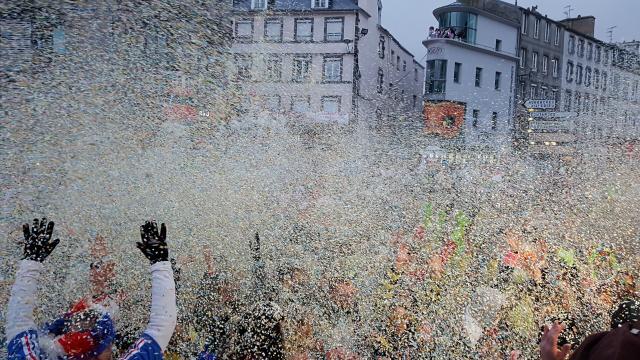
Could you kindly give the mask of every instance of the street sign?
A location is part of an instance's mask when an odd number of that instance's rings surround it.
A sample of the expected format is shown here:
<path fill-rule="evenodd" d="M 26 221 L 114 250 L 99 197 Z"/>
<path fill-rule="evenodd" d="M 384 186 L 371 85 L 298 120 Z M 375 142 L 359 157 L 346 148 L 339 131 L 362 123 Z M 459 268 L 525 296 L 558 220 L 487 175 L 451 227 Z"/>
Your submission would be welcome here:
<path fill-rule="evenodd" d="M 577 116 L 577 112 L 533 112 L 529 115 L 534 118 L 557 118 L 572 117 Z"/>
<path fill-rule="evenodd" d="M 530 129 L 534 131 L 547 131 L 552 132 L 561 131 L 565 131 L 569 130 L 569 123 L 566 121 L 542 120 L 537 120 L 530 123 Z"/>
<path fill-rule="evenodd" d="M 530 100 L 526 101 L 524 105 L 528 108 L 531 109 L 551 109 L 555 108 L 556 104 L 556 100 L 550 99 L 552 100 Z"/>

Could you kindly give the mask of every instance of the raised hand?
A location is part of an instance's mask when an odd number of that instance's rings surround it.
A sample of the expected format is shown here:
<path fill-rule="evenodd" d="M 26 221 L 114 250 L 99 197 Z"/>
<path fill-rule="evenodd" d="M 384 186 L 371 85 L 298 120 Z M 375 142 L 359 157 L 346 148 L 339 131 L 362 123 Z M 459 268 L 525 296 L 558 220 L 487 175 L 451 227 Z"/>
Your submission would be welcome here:
<path fill-rule="evenodd" d="M 152 264 L 162 261 L 168 261 L 168 247 L 166 241 L 166 227 L 164 223 L 161 224 L 160 231 L 158 231 L 158 227 L 156 221 L 146 221 L 145 224 L 140 227 L 141 241 L 136 243 L 136 245 Z"/>
<path fill-rule="evenodd" d="M 564 325 L 556 321 L 551 328 L 545 325 L 543 331 L 543 335 L 540 344 L 540 356 L 541 360 L 565 360 L 571 349 L 571 344 L 566 344 L 559 348 L 558 345 L 558 339 L 565 327 Z"/>
<path fill-rule="evenodd" d="M 52 234 L 54 227 L 54 222 L 47 222 L 47 219 L 43 217 L 39 222 L 38 218 L 33 220 L 33 226 L 30 228 L 28 224 L 23 224 L 23 231 L 25 239 L 23 253 L 23 259 L 41 262 L 45 260 L 59 243 L 59 239 L 51 240 Z"/>

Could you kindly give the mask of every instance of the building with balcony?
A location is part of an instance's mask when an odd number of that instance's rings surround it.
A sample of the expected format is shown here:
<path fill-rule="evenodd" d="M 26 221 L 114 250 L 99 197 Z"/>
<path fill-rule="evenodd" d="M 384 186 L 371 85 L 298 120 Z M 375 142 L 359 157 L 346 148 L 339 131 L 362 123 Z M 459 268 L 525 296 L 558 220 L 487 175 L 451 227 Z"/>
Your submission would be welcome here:
<path fill-rule="evenodd" d="M 378 109 L 378 114 L 393 109 L 400 112 L 417 111 L 421 108 L 423 69 L 395 38 L 381 26 L 382 2 L 377 0 L 356 1 L 352 0 L 234 0 L 233 5 L 234 40 L 232 50 L 235 59 L 233 71 L 236 83 L 241 84 L 245 110 L 251 113 L 290 113 L 310 122 L 348 123 L 359 116 L 369 120 Z"/>
<path fill-rule="evenodd" d="M 517 74 L 518 23 L 477 7 L 457 2 L 446 6 L 435 9 L 433 13 L 439 24 L 438 30 L 430 34 L 423 44 L 427 49 L 424 116 L 427 132 L 449 139 L 455 139 L 467 146 L 491 146 L 497 149 L 510 146 L 515 106 L 515 86 Z"/>

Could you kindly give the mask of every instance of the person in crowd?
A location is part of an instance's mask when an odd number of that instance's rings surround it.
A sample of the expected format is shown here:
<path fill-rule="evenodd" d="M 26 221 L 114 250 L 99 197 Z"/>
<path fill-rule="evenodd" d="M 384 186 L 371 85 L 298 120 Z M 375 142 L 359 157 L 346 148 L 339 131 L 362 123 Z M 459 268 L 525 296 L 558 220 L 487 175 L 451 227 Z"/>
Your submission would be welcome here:
<path fill-rule="evenodd" d="M 108 360 L 112 358 L 112 347 L 115 337 L 115 327 L 112 314 L 98 303 L 81 302 L 60 318 L 40 331 L 36 326 L 33 315 L 39 278 L 43 268 L 43 262 L 53 251 L 59 243 L 59 239 L 51 240 L 55 224 L 42 217 L 41 221 L 34 219 L 32 228 L 27 224 L 23 225 L 24 241 L 23 258 L 20 262 L 9 300 L 5 333 L 8 340 L 8 358 L 12 360 L 52 360 L 56 359 L 81 360 Z M 161 359 L 176 326 L 176 304 L 174 279 L 168 256 L 165 224 L 161 224 L 160 230 L 155 222 L 148 221 L 140 228 L 142 241 L 136 244 L 138 248 L 151 263 L 152 288 L 151 314 L 147 328 L 122 359 L 140 360 Z"/>
<path fill-rule="evenodd" d="M 570 360 L 627 360 L 637 359 L 640 352 L 640 300 L 629 299 L 621 303 L 612 316 L 611 322 L 612 330 L 593 334 L 586 338 L 569 357 Z M 551 327 L 544 326 L 543 334 L 540 344 L 540 354 L 541 360 L 566 360 L 571 350 L 571 344 L 558 345 L 560 339 L 565 328 L 564 324 L 556 321 Z"/>
<path fill-rule="evenodd" d="M 234 358 L 244 360 L 285 360 L 284 341 L 284 334 L 282 325 L 283 317 L 282 310 L 276 303 L 269 301 L 260 301 L 250 312 L 244 315 L 237 327 L 237 341 Z"/>
<path fill-rule="evenodd" d="M 435 28 L 432 26 L 429 27 L 428 38 L 431 39 L 435 37 Z"/>

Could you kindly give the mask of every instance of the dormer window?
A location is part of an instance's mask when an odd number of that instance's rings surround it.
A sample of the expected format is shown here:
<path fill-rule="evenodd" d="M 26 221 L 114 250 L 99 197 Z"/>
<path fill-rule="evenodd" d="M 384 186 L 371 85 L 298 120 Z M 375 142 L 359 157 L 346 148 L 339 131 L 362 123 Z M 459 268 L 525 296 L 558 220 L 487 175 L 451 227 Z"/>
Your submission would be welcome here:
<path fill-rule="evenodd" d="M 251 9 L 256 10 L 266 10 L 267 6 L 267 0 L 252 0 L 251 3 Z"/>
<path fill-rule="evenodd" d="M 329 4 L 330 0 L 311 0 L 311 7 L 314 8 L 329 8 Z"/>

